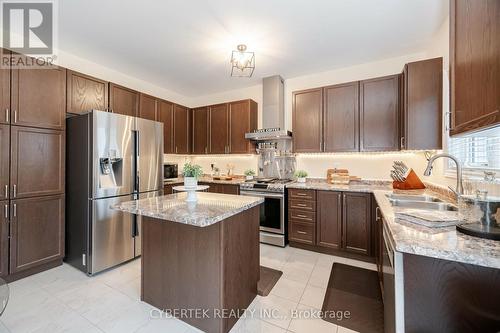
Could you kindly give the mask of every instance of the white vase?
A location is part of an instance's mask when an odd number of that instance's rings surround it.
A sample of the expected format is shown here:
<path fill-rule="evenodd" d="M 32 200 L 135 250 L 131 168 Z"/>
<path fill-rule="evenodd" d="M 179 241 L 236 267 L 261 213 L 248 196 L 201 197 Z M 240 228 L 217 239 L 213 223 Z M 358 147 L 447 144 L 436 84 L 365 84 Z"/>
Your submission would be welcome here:
<path fill-rule="evenodd" d="M 185 188 L 196 188 L 197 186 L 197 178 L 195 177 L 184 177 L 184 184 Z"/>
<path fill-rule="evenodd" d="M 297 180 L 298 183 L 305 183 L 306 181 L 306 177 L 298 177 Z"/>
<path fill-rule="evenodd" d="M 248 176 L 246 176 L 245 179 L 248 180 L 253 180 L 253 177 L 255 176 L 250 175 Z"/>

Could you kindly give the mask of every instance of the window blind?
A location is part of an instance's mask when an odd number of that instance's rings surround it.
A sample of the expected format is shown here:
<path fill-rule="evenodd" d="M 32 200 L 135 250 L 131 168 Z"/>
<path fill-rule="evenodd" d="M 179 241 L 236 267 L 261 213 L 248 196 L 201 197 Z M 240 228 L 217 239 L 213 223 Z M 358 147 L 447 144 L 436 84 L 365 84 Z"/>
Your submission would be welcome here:
<path fill-rule="evenodd" d="M 458 158 L 463 164 L 464 168 L 473 169 L 500 169 L 500 126 L 494 128 L 482 131 L 464 137 L 448 138 L 448 152 Z M 454 167 L 454 163 L 449 163 L 450 168 Z"/>

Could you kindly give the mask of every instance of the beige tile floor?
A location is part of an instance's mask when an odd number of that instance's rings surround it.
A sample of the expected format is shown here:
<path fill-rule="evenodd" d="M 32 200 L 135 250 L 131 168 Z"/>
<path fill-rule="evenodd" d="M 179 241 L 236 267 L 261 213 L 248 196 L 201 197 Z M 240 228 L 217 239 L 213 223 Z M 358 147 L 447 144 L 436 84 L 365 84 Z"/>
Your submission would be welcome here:
<path fill-rule="evenodd" d="M 20 333 L 25 332 L 53 333 L 62 332 L 70 333 L 135 332 L 141 333 L 152 332 L 184 333 L 200 331 L 176 319 L 155 319 L 150 316 L 151 306 L 140 301 L 140 259 L 131 262 L 90 278 L 66 264 L 42 273 L 11 283 L 9 304 L 0 319 L 0 332 Z M 261 265 L 281 270 L 285 273 L 267 297 L 257 297 L 249 308 L 255 315 L 240 319 L 231 332 L 244 333 L 277 332 L 310 333 L 343 333 L 354 332 L 319 319 L 299 318 L 291 318 L 291 311 L 298 311 L 308 313 L 321 308 L 333 262 L 340 262 L 371 269 L 375 269 L 374 265 L 332 256 L 325 255 L 288 247 L 280 248 L 261 244 Z M 273 309 L 272 316 L 265 316 Z"/>

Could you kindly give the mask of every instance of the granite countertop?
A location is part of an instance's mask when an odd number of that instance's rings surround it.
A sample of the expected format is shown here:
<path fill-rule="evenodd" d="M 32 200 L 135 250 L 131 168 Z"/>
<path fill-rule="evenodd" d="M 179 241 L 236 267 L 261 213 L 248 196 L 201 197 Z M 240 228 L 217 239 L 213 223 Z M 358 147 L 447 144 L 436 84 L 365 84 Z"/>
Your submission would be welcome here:
<path fill-rule="evenodd" d="M 210 183 L 219 184 L 234 185 L 238 185 L 244 182 L 245 182 L 245 178 L 241 176 L 236 176 L 231 180 L 216 180 L 214 179 L 210 176 L 203 176 L 198 179 L 199 184 L 200 183 Z M 169 184 L 180 184 L 184 181 L 182 176 L 174 179 L 165 179 L 164 181 L 164 185 Z"/>
<path fill-rule="evenodd" d="M 112 206 L 112 209 L 163 220 L 186 224 L 199 227 L 206 227 L 212 225 L 246 210 L 256 206 L 264 202 L 263 198 L 254 197 L 211 193 L 197 192 L 198 201 L 193 203 L 185 201 L 187 194 L 184 192 L 175 194 L 125 202 Z"/>
<path fill-rule="evenodd" d="M 385 195 L 393 193 L 421 195 L 425 194 L 438 197 L 446 201 L 451 202 L 445 191 L 434 186 L 428 186 L 428 189 L 408 191 L 392 190 L 391 182 L 383 181 L 355 181 L 348 185 L 335 185 L 329 184 L 324 180 L 309 180 L 305 183 L 294 183 L 287 185 L 287 188 L 321 190 L 373 193 L 395 245 L 397 251 L 407 253 L 454 261 L 500 269 L 500 241 L 489 240 L 466 235 L 456 231 L 455 227 L 446 227 L 439 230 L 401 221 L 395 218 L 395 213 L 409 208 L 393 207 Z"/>

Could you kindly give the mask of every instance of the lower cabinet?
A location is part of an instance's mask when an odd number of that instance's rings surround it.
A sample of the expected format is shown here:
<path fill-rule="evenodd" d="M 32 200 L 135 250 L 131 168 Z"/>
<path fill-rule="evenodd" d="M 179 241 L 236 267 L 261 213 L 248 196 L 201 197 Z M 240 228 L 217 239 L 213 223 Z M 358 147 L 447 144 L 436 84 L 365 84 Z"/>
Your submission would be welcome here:
<path fill-rule="evenodd" d="M 200 183 L 200 185 L 204 185 L 209 186 L 208 191 L 208 192 L 212 193 L 229 194 L 235 195 L 239 195 L 239 185 L 226 184 L 214 183 Z"/>
<path fill-rule="evenodd" d="M 52 196 L 12 200 L 10 206 L 11 223 L 10 254 L 10 274 L 17 273 L 57 259 L 62 259 L 64 255 L 64 219 L 65 195 Z"/>
<path fill-rule="evenodd" d="M 289 240 L 292 244 L 299 243 L 310 245 L 309 249 L 321 252 L 352 253 L 357 255 L 372 256 L 372 237 L 376 234 L 372 232 L 372 195 L 368 193 L 353 192 L 302 190 L 290 189 L 288 202 Z M 307 195 L 307 199 L 302 199 Z"/>
<path fill-rule="evenodd" d="M 326 191 L 317 191 L 317 245 L 320 246 L 336 249 L 340 249 L 342 246 L 342 192 Z"/>
<path fill-rule="evenodd" d="M 8 276 L 9 244 L 8 242 L 9 238 L 9 200 L 0 201 L 0 207 L 2 213 L 0 217 L 0 277 Z"/>

